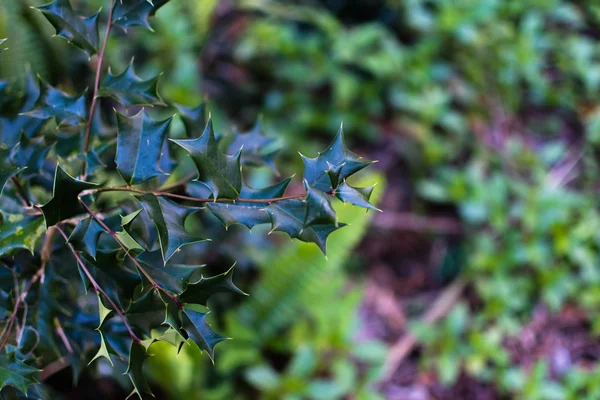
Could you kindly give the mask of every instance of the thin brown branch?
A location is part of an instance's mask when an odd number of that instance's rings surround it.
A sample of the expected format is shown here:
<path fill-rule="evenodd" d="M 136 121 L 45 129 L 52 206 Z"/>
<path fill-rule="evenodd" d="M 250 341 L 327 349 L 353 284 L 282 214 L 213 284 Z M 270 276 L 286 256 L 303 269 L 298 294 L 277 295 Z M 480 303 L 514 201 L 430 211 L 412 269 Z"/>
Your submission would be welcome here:
<path fill-rule="evenodd" d="M 71 251 L 82 270 L 92 285 L 93 289 L 107 300 L 112 308 L 112 310 L 116 312 L 122 320 L 125 326 L 133 340 L 137 342 L 141 342 L 141 340 L 133 331 L 124 313 L 99 285 L 89 271 L 87 267 L 74 247 L 68 242 L 68 238 L 64 231 L 60 227 L 56 226 L 56 228 L 64 238 L 67 245 Z"/>
<path fill-rule="evenodd" d="M 23 205 L 29 208 L 32 205 L 19 179 L 15 176 L 11 178 L 11 179 L 17 190 L 17 191 L 22 199 L 23 203 Z"/>
<path fill-rule="evenodd" d="M 97 102 L 97 95 L 98 91 L 103 60 L 112 25 L 112 17 L 114 6 L 114 0 L 111 0 L 109 10 L 107 24 L 103 41 L 100 50 L 98 54 L 94 85 L 92 95 L 92 99 L 89 112 L 89 117 L 85 127 L 84 148 L 84 156 L 81 175 L 85 180 L 87 169 L 87 162 L 85 157 L 89 151 L 91 130 Z"/>
<path fill-rule="evenodd" d="M 149 274 L 145 269 L 134 256 L 131 255 L 129 251 L 126 247 L 119 239 L 116 233 L 109 228 L 85 203 L 80 197 L 79 199 L 81 205 L 85 208 L 88 213 L 95 221 L 99 223 L 102 228 L 110 235 L 125 252 L 125 253 L 136 266 L 138 269 L 146 278 L 155 289 L 161 291 L 173 301 L 177 304 L 180 309 L 183 309 L 180 299 L 158 284 Z"/>

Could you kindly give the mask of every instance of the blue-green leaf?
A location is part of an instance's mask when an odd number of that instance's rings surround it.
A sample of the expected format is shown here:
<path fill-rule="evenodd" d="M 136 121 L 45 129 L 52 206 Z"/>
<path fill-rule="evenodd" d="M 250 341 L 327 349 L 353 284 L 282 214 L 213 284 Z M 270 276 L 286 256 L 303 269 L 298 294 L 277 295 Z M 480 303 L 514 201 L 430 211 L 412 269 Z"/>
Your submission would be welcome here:
<path fill-rule="evenodd" d="M 191 340 L 198 345 L 201 350 L 207 351 L 212 361 L 214 358 L 214 349 L 215 345 L 224 340 L 227 339 L 213 331 L 206 321 L 207 314 L 201 313 L 189 309 L 182 313 L 183 328 L 186 332 Z"/>
<path fill-rule="evenodd" d="M 170 0 L 116 0 L 112 18 L 113 23 L 125 29 L 132 26 L 141 26 L 151 30 L 152 29 L 149 23 L 149 18 L 155 14 L 157 10 Z"/>
<path fill-rule="evenodd" d="M 110 69 L 100 86 L 98 93 L 98 97 L 111 97 L 118 101 L 126 107 L 137 105 L 145 105 L 147 106 L 160 105 L 164 106 L 165 104 L 158 93 L 158 83 L 160 75 L 147 80 L 141 78 L 134 73 L 133 58 L 130 63 L 124 71 L 118 75 L 114 75 Z"/>

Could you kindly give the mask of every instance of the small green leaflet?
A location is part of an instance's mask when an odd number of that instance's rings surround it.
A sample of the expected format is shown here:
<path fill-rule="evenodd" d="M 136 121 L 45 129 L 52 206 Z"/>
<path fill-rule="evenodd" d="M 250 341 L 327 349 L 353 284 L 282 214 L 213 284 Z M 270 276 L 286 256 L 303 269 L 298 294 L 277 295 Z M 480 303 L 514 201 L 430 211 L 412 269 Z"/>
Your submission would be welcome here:
<path fill-rule="evenodd" d="M 133 117 L 128 117 L 117 112 L 116 115 L 118 128 L 117 149 L 115 161 L 119 172 L 128 184 L 138 184 L 160 175 L 165 175 L 159 165 L 163 143 L 167 134 L 172 118 L 162 121 L 152 121 L 143 109 Z"/>
<path fill-rule="evenodd" d="M 113 12 L 113 23 L 125 29 L 134 26 L 141 26 L 151 30 L 152 29 L 149 23 L 149 18 L 155 14 L 157 10 L 170 0 L 117 0 Z"/>
<path fill-rule="evenodd" d="M 226 340 L 226 338 L 218 334 L 212 330 L 206 321 L 207 314 L 202 313 L 187 309 L 182 314 L 183 328 L 193 342 L 197 344 L 200 349 L 206 351 L 213 362 L 214 360 L 214 349 L 215 345 L 224 340 Z"/>
<path fill-rule="evenodd" d="M 372 164 L 374 162 L 364 160 L 347 149 L 343 136 L 343 129 L 340 127 L 339 131 L 330 146 L 316 158 L 309 158 L 302 155 L 302 159 L 305 167 L 304 178 L 308 184 L 318 190 L 325 192 L 330 192 L 335 189 L 346 179 L 357 172 Z"/>
<path fill-rule="evenodd" d="M 121 221 L 122 231 L 116 233 L 116 238 L 129 250 L 144 250 L 142 246 L 129 234 L 128 230 L 133 221 L 142 210 L 143 209 L 139 209 L 125 216 L 121 216 Z"/>
<path fill-rule="evenodd" d="M 134 73 L 133 58 L 130 63 L 124 71 L 118 75 L 114 75 L 110 69 L 100 86 L 98 93 L 98 97 L 111 97 L 123 104 L 126 108 L 136 105 L 143 105 L 147 106 L 160 105 L 164 106 L 165 104 L 158 93 L 158 83 L 160 75 L 145 81 Z"/>
<path fill-rule="evenodd" d="M 42 217 L 38 215 L 32 216 L 25 216 L 21 214 L 11 214 L 0 212 L 0 256 L 8 256 L 13 254 L 18 250 L 22 249 L 27 250 L 33 254 L 37 242 L 45 232 L 44 222 Z"/>
<path fill-rule="evenodd" d="M 208 240 L 188 233 L 184 227 L 186 218 L 200 209 L 198 208 L 185 207 L 166 199 L 150 194 L 140 195 L 140 200 L 153 222 L 158 232 L 159 242 L 165 264 L 179 248 L 185 245 L 202 241 Z"/>
<path fill-rule="evenodd" d="M 97 53 L 99 40 L 98 29 L 98 20 L 99 12 L 92 16 L 87 18 L 83 18 L 76 14 L 71 5 L 69 0 L 56 0 L 48 4 L 37 7 L 54 27 L 57 35 L 64 38 L 69 42 L 81 49 L 89 55 Z"/>
<path fill-rule="evenodd" d="M 214 133 L 211 118 L 208 122 L 202 135 L 198 139 L 180 140 L 171 140 L 188 151 L 196 165 L 199 176 L 198 181 L 201 182 L 211 190 L 214 198 L 236 199 L 239 195 L 242 187 L 242 179 L 240 157 L 242 156 L 240 151 L 233 155 L 227 155 L 222 153 L 218 148 Z"/>
<path fill-rule="evenodd" d="M 53 198 L 47 203 L 41 207 L 47 227 L 52 226 L 59 222 L 77 215 L 85 211 L 79 202 L 78 195 L 83 191 L 97 187 L 96 184 L 80 181 L 72 177 L 68 174 L 57 164 L 55 173 L 53 189 Z"/>

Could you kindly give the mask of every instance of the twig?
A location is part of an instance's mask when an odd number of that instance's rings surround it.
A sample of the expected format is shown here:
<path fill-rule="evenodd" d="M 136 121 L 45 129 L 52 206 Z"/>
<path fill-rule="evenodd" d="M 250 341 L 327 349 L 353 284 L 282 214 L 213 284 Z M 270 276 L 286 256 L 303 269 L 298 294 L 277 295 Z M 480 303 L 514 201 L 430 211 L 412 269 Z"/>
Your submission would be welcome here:
<path fill-rule="evenodd" d="M 446 315 L 454 306 L 458 301 L 466 285 L 463 279 L 459 278 L 447 287 L 431 306 L 421 319 L 421 322 L 429 325 L 433 324 Z M 410 353 L 417 344 L 417 338 L 410 333 L 407 333 L 397 341 L 391 348 L 383 368 L 382 376 L 379 382 L 382 382 L 390 379 L 404 360 Z"/>
<path fill-rule="evenodd" d="M 162 292 L 178 305 L 177 306 L 181 309 L 183 309 L 183 306 L 179 298 L 168 291 L 158 284 L 142 266 L 136 258 L 132 256 L 126 247 L 119 239 L 116 233 L 109 228 L 87 205 L 79 196 L 79 201 L 93 219 L 100 224 L 103 229 L 110 235 L 125 252 L 125 253 L 136 266 L 141 273 L 143 274 L 153 287 L 153 288 Z"/>
<path fill-rule="evenodd" d="M 0 336 L 3 338 L 0 344 L 0 351 L 5 347 L 9 339 L 17 317 L 17 314 L 20 308 L 25 301 L 34 284 L 39 281 L 43 283 L 46 265 L 50 257 L 52 247 L 55 237 L 56 230 L 52 227 L 47 230 L 45 241 L 41 251 L 41 265 L 37 272 L 34 275 L 27 286 L 16 299 L 14 308 Z"/>
<path fill-rule="evenodd" d="M 51 363 L 43 369 L 40 373 L 39 377 L 41 382 L 43 382 L 56 373 L 69 366 L 67 359 L 61 358 Z"/>
<path fill-rule="evenodd" d="M 56 226 L 56 228 L 64 238 L 67 245 L 71 251 L 82 270 L 86 276 L 90 281 L 94 290 L 101 295 L 108 301 L 112 308 L 119 316 L 122 320 L 125 326 L 133 340 L 137 342 L 141 342 L 141 340 L 133 331 L 127 320 L 125 314 L 115 303 L 99 285 L 88 270 L 80 256 L 72 245 L 72 244 L 68 242 L 68 237 L 60 227 Z"/>
<path fill-rule="evenodd" d="M 11 178 L 11 179 L 24 203 L 23 203 L 27 208 L 31 207 L 31 203 L 19 179 L 15 176 Z"/>
<path fill-rule="evenodd" d="M 88 153 L 90 144 L 90 134 L 96 107 L 98 91 L 103 60 L 106 47 L 112 26 L 112 17 L 114 6 L 114 0 L 111 0 L 109 9 L 107 25 L 101 48 L 98 54 L 95 78 L 88 120 L 86 124 L 84 142 L 84 156 Z M 82 167 L 81 174 L 85 180 L 87 169 L 87 159 L 84 157 Z"/>

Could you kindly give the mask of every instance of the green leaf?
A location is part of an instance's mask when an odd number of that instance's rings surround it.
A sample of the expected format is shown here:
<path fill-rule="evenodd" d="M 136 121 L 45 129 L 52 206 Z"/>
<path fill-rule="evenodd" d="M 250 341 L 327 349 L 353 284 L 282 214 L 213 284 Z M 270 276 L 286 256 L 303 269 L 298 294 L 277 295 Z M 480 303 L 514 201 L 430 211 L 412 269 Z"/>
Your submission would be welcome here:
<path fill-rule="evenodd" d="M 89 217 L 78 223 L 69 238 L 69 242 L 73 244 L 75 248 L 85 250 L 94 260 L 96 259 L 97 245 L 99 238 L 104 230 L 98 222 L 91 217 Z"/>
<path fill-rule="evenodd" d="M 166 199 L 150 194 L 145 194 L 139 198 L 154 223 L 158 233 L 159 242 L 164 262 L 166 263 L 173 255 L 178 250 L 185 245 L 202 241 L 208 240 L 188 233 L 184 227 L 186 218 L 200 209 L 198 208 L 185 207 Z"/>
<path fill-rule="evenodd" d="M 26 216 L 19 214 L 10 214 L 0 211 L 0 255 L 13 255 L 17 250 L 22 249 L 27 250 L 33 254 L 37 242 L 44 233 L 45 229 L 42 217 L 38 215 L 32 216 Z"/>
<path fill-rule="evenodd" d="M 363 188 L 359 188 L 353 187 L 345 182 L 344 182 L 335 190 L 336 197 L 345 203 L 349 203 L 353 205 L 372 210 L 377 211 L 381 211 L 381 210 L 372 205 L 369 201 L 375 185 Z"/>
<path fill-rule="evenodd" d="M 192 138 L 196 138 L 202 135 L 204 127 L 206 126 L 206 108 L 204 103 L 202 102 L 199 106 L 192 108 L 181 106 L 177 106 L 178 111 L 187 133 L 188 137 Z"/>
<path fill-rule="evenodd" d="M 6 150 L 0 149 L 0 195 L 2 194 L 4 187 L 9 180 L 17 174 L 25 169 L 24 167 L 18 167 L 12 164 L 9 157 L 10 151 Z"/>
<path fill-rule="evenodd" d="M 144 248 L 129 234 L 128 230 L 133 221 L 142 210 L 143 209 L 139 209 L 125 216 L 121 216 L 121 221 L 122 231 L 116 232 L 116 236 L 119 241 L 129 250 L 144 250 Z"/>
<path fill-rule="evenodd" d="M 220 220 L 226 228 L 234 224 L 239 224 L 244 225 L 250 229 L 256 225 L 260 224 L 269 223 L 270 219 L 265 210 L 268 206 L 268 202 L 260 203 L 252 203 L 240 201 L 231 203 L 220 203 L 214 202 L 206 204 L 207 208 Z M 288 178 L 276 184 L 262 189 L 255 189 L 243 186 L 240 194 L 240 198 L 247 199 L 269 199 L 278 198 L 283 196 L 291 178 Z"/>
<path fill-rule="evenodd" d="M 130 63 L 124 71 L 118 75 L 114 75 L 110 69 L 100 86 L 98 93 L 98 97 L 111 97 L 123 104 L 126 108 L 136 105 L 143 105 L 150 106 L 157 105 L 166 106 L 158 93 L 158 83 L 160 75 L 147 80 L 141 78 L 134 73 L 133 58 Z"/>
<path fill-rule="evenodd" d="M 296 238 L 302 241 L 315 243 L 321 250 L 326 255 L 326 241 L 328 236 L 334 231 L 346 225 L 340 222 L 337 227 L 334 225 L 314 225 L 305 228 L 304 223 L 306 216 L 306 202 L 296 199 L 290 199 L 277 202 L 270 205 L 265 209 L 271 219 L 272 227 L 271 231 L 279 231 L 287 233 L 292 238 Z"/>
<path fill-rule="evenodd" d="M 236 199 L 239 195 L 242 187 L 242 180 L 240 159 L 241 151 L 233 155 L 225 155 L 218 149 L 217 142 L 215 138 L 211 119 L 210 118 L 203 133 L 199 138 L 186 140 L 172 140 L 174 142 L 188 151 L 196 165 L 199 174 L 198 181 L 204 184 L 212 193 L 214 198 Z"/>
<path fill-rule="evenodd" d="M 37 7 L 54 27 L 56 31 L 56 35 L 63 37 L 69 42 L 81 49 L 89 55 L 97 53 L 99 40 L 98 29 L 98 20 L 99 12 L 89 18 L 84 18 L 76 14 L 71 5 L 69 0 L 56 0 L 51 3 Z"/>
<path fill-rule="evenodd" d="M 132 383 L 134 388 L 132 393 L 128 397 L 136 393 L 142 400 L 142 393 L 152 394 L 143 372 L 143 364 L 148 357 L 146 349 L 142 344 L 132 340 L 130 350 L 128 368 L 126 372 Z"/>
<path fill-rule="evenodd" d="M 107 341 L 103 333 L 99 330 L 99 334 L 101 335 L 100 342 L 100 347 L 98 351 L 95 355 L 91 360 L 88 365 L 92 364 L 94 361 L 100 358 L 106 358 L 111 365 L 112 366 L 114 366 L 112 359 L 110 355 L 111 351 L 109 350 L 110 346 Z"/>
<path fill-rule="evenodd" d="M 128 117 L 117 112 L 118 135 L 117 142 L 116 162 L 118 171 L 128 184 L 138 184 L 160 175 L 165 175 L 159 165 L 163 143 L 172 119 L 161 121 L 154 121 L 148 117 L 144 110 L 132 117 Z"/>
<path fill-rule="evenodd" d="M 4 38 L 2 39 L 0 39 L 0 45 L 1 45 L 7 40 Z M 6 48 L 2 49 L 0 49 L 0 53 L 2 53 L 4 51 L 8 49 Z"/>
<path fill-rule="evenodd" d="M 152 15 L 153 17 L 157 10 L 170 0 L 120 0 L 115 3 L 112 19 L 113 23 L 125 29 L 132 26 L 141 26 L 146 28 L 152 30 L 148 20 Z"/>
<path fill-rule="evenodd" d="M 40 370 L 25 363 L 23 360 L 17 359 L 15 351 L 7 353 L 0 354 L 0 390 L 7 386 L 11 386 L 26 394 L 29 386 L 38 383 L 36 376 L 40 371 Z"/>
<path fill-rule="evenodd" d="M 27 167 L 22 176 L 27 177 L 31 177 L 38 174 L 50 150 L 54 146 L 46 144 L 43 138 L 37 140 L 29 138 L 23 133 L 18 144 L 11 150 L 11 159 L 17 167 Z M 4 158 L 4 155 L 0 156 Z"/>
<path fill-rule="evenodd" d="M 71 96 L 51 86 L 40 79 L 41 83 L 41 93 L 36 103 L 36 108 L 23 114 L 27 116 L 44 120 L 54 117 L 58 125 L 74 125 L 85 121 L 87 115 L 86 102 L 86 91 L 79 96 Z"/>
<path fill-rule="evenodd" d="M 263 166 L 267 166 L 274 171 L 277 171 L 274 161 L 276 154 L 278 150 L 275 145 L 276 139 L 262 135 L 261 122 L 260 117 L 250 131 L 243 133 L 235 132 L 235 138 L 228 147 L 228 151 L 232 153 L 242 149 L 241 161 L 243 165 L 254 166 L 258 167 Z"/>
<path fill-rule="evenodd" d="M 360 157 L 349 151 L 344 143 L 343 132 L 341 126 L 337 135 L 329 147 L 316 158 L 309 158 L 302 155 L 305 169 L 304 174 L 304 179 L 311 186 L 318 190 L 325 192 L 329 192 L 335 189 L 346 179 L 357 172 L 374 163 L 370 161 L 365 161 Z"/>
<path fill-rule="evenodd" d="M 144 268 L 150 275 L 155 282 L 168 291 L 178 294 L 184 292 L 191 278 L 203 265 L 185 265 L 168 263 L 165 265 L 160 251 L 144 252 L 136 259 L 143 264 Z"/>
<path fill-rule="evenodd" d="M 45 121 L 23 115 L 27 112 L 33 109 L 40 95 L 40 89 L 38 85 L 38 80 L 29 70 L 26 76 L 23 92 L 19 98 L 12 101 L 19 103 L 17 110 L 11 110 L 8 112 L 3 111 L 0 115 L 0 148 L 12 148 L 18 143 L 22 134 L 31 137 L 38 133 Z M 9 81 L 0 81 L 0 99 L 10 99 L 12 96 L 8 93 Z"/>
<path fill-rule="evenodd" d="M 190 304 L 200 304 L 206 306 L 209 298 L 218 293 L 223 293 L 227 292 L 236 293 L 243 295 L 247 295 L 233 283 L 232 279 L 233 275 L 234 265 L 229 270 L 222 274 L 206 278 L 202 277 L 200 281 L 193 284 L 189 284 L 180 297 L 182 302 Z"/>
<path fill-rule="evenodd" d="M 304 221 L 304 227 L 315 225 L 331 225 L 338 226 L 336 214 L 332 206 L 327 194 L 310 186 L 305 179 L 304 184 L 307 191 L 306 204 L 306 211 Z"/>
<path fill-rule="evenodd" d="M 96 184 L 80 181 L 72 177 L 68 174 L 57 164 L 55 173 L 53 189 L 53 198 L 47 203 L 41 207 L 47 227 L 53 226 L 59 222 L 77 215 L 85 211 L 79 202 L 78 197 L 80 192 L 97 187 Z"/>
<path fill-rule="evenodd" d="M 157 290 L 151 289 L 147 291 L 139 298 L 132 303 L 126 313 L 126 317 L 131 324 L 141 330 L 146 335 L 150 338 L 152 329 L 160 327 L 163 323 L 165 319 L 165 314 L 166 306 Z"/>
<path fill-rule="evenodd" d="M 206 321 L 207 314 L 202 313 L 191 310 L 187 310 L 182 313 L 183 328 L 193 342 L 196 343 L 201 350 L 207 351 L 211 360 L 214 360 L 214 349 L 215 345 L 224 340 L 226 340 L 226 338 L 218 334 L 212 330 Z"/>

